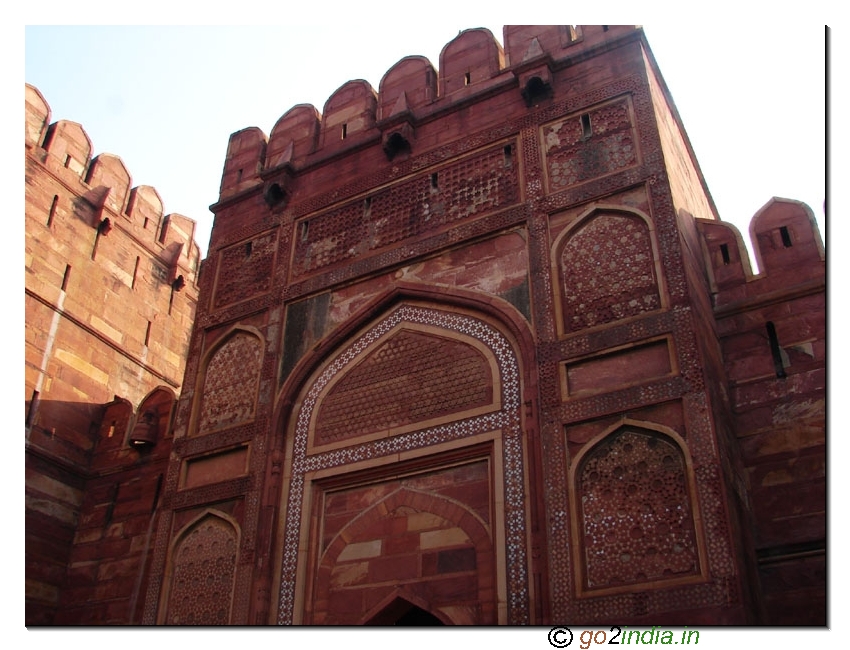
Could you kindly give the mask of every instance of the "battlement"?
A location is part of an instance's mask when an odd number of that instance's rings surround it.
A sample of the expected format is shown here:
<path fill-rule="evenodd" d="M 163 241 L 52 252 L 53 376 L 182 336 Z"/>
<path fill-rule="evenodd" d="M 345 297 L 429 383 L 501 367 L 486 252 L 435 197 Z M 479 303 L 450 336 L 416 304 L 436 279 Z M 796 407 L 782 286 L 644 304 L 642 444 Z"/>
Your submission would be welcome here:
<path fill-rule="evenodd" d="M 27 332 L 38 348 L 57 314 L 76 324 L 49 340 L 56 355 L 74 355 L 71 362 L 61 358 L 81 376 L 63 380 L 50 374 L 56 370 L 43 364 L 48 353 L 34 355 L 26 379 L 43 406 L 31 413 L 33 426 L 53 427 L 69 418 L 51 412 L 47 402 L 73 402 L 85 394 L 87 403 L 100 404 L 116 394 L 135 402 L 150 390 L 147 381 L 179 388 L 185 364 L 185 355 L 197 303 L 200 253 L 194 238 L 196 223 L 180 214 L 164 214 L 162 199 L 152 186 L 132 186 L 131 176 L 120 157 L 106 152 L 93 156 L 92 141 L 80 124 L 62 119 L 51 124 L 51 109 L 37 87 L 25 85 L 26 214 L 26 289 L 28 297 Z M 97 363 L 90 363 L 88 357 L 102 345 Z M 109 358 L 114 367 L 102 366 Z M 88 443 L 85 439 L 78 444 L 84 449 Z"/>
<path fill-rule="evenodd" d="M 635 26 L 505 26 L 503 30 L 504 48 L 488 29 L 478 28 L 465 30 L 442 48 L 438 71 L 425 56 L 409 56 L 402 58 L 385 73 L 376 92 L 366 80 L 348 81 L 338 88 L 326 102 L 321 113 L 310 104 L 297 104 L 278 120 L 268 137 L 259 128 L 250 127 L 232 134 L 229 142 L 220 191 L 222 200 L 261 184 L 275 170 L 288 166 L 294 171 L 379 141 L 389 160 L 425 150 L 429 143 L 417 139 L 417 129 L 465 103 L 479 100 L 508 85 L 517 86 L 522 97 L 529 105 L 547 97 L 552 91 L 553 73 L 642 32 Z"/>
<path fill-rule="evenodd" d="M 110 227 L 118 227 L 140 242 L 171 269 L 172 280 L 179 275 L 194 282 L 199 268 L 200 250 L 194 238 L 196 224 L 192 219 L 176 213 L 164 214 L 163 203 L 155 188 L 148 186 L 132 186 L 131 176 L 120 157 L 104 152 L 92 158 L 93 146 L 88 135 L 80 124 L 62 119 L 51 124 L 51 109 L 39 90 L 26 83 L 26 120 L 25 143 L 33 158 L 91 205 L 93 218 L 89 226 L 96 230 L 108 217 Z"/>
<path fill-rule="evenodd" d="M 773 197 L 750 219 L 749 236 L 753 246 L 759 273 L 755 275 L 740 231 L 732 224 L 715 220 L 697 219 L 697 226 L 702 236 L 706 266 L 716 306 L 726 305 L 769 293 L 825 281 L 825 250 L 819 229 L 811 208 L 800 201 Z"/>

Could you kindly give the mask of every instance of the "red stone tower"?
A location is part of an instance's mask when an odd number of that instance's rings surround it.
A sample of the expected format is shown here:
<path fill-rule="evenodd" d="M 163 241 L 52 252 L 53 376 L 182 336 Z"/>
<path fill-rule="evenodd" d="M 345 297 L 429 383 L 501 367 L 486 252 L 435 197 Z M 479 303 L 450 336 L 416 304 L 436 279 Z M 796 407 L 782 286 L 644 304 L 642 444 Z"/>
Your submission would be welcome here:
<path fill-rule="evenodd" d="M 93 157 L 90 138 L 79 124 L 63 120 L 50 124 L 50 107 L 36 88 L 26 85 L 25 402 L 26 416 L 26 624 L 104 624 L 138 622 L 152 523 L 169 454 L 171 410 L 181 386 L 198 293 L 196 279 L 200 253 L 193 239 L 195 223 L 179 214 L 164 215 L 162 201 L 152 186 L 132 187 L 130 175 L 120 158 L 109 153 Z"/>

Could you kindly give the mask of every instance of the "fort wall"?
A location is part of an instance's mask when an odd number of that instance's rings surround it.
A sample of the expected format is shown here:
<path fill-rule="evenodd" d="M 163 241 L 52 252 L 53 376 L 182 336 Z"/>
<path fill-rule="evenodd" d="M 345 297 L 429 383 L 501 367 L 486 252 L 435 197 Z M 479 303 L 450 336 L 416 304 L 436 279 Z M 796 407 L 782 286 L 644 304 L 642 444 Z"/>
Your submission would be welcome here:
<path fill-rule="evenodd" d="M 134 496 L 149 501 L 154 492 L 149 480 L 168 457 L 171 406 L 180 390 L 198 292 L 199 249 L 193 238 L 195 223 L 182 215 L 163 213 L 163 204 L 154 187 L 132 186 L 130 174 L 119 157 L 105 152 L 94 157 L 92 143 L 81 125 L 63 120 L 51 123 L 50 107 L 36 88 L 26 85 L 25 397 L 26 445 L 27 623 L 96 622 L 128 621 L 127 603 L 144 557 L 139 540 L 145 537 L 150 511 L 142 522 L 129 519 L 120 504 Z M 132 431 L 149 410 L 154 413 L 156 434 L 150 440 L 133 442 Z M 110 591 L 109 595 L 88 591 L 78 600 L 80 583 Z M 85 602 L 90 613 L 82 620 L 74 612 Z M 116 591 L 110 584 L 123 577 L 126 585 Z M 123 588 L 124 603 L 115 605 Z M 132 485 L 147 484 L 140 493 Z"/>

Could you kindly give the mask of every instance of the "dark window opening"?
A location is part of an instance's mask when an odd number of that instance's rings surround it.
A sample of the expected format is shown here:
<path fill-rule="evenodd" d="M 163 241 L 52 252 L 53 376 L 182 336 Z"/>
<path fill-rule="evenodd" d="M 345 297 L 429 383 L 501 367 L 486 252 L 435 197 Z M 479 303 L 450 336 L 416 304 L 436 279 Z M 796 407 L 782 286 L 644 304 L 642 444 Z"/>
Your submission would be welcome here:
<path fill-rule="evenodd" d="M 464 85 L 466 86 L 470 85 L 471 81 L 471 76 L 470 72 L 466 72 L 464 76 Z"/>
<path fill-rule="evenodd" d="M 777 378 L 785 378 L 786 374 L 782 358 L 782 353 L 781 349 L 773 322 L 767 321 L 766 326 L 775 372 Z"/>
<path fill-rule="evenodd" d="M 363 207 L 364 208 L 363 215 L 364 218 L 369 218 L 371 211 L 372 198 L 367 196 L 364 200 Z"/>
<path fill-rule="evenodd" d="M 430 184 L 431 188 L 435 190 L 438 189 L 438 174 L 436 173 L 432 173 L 430 177 Z"/>
<path fill-rule="evenodd" d="M 792 247 L 792 243 L 790 235 L 787 226 L 783 226 L 779 228 L 781 238 L 783 245 L 787 248 Z"/>
<path fill-rule="evenodd" d="M 590 115 L 588 114 L 582 114 L 580 120 L 581 120 L 582 134 L 582 139 L 589 139 L 592 135 L 592 129 Z"/>
<path fill-rule="evenodd" d="M 164 217 L 162 222 L 162 226 L 159 238 L 159 243 L 165 243 L 166 238 L 170 221 L 170 217 L 168 215 Z"/>
<path fill-rule="evenodd" d="M 347 135 L 347 124 L 343 122 L 341 130 L 341 139 L 346 139 Z"/>
<path fill-rule="evenodd" d="M 243 171 L 242 169 L 238 169 L 237 171 L 237 175 L 236 182 L 239 183 L 242 181 Z"/>
<path fill-rule="evenodd" d="M 61 285 L 61 290 L 66 291 L 67 289 L 71 267 L 70 265 L 66 265 Z"/>
<path fill-rule="evenodd" d="M 144 344 L 146 346 L 150 345 L 149 344 L 151 329 L 151 322 L 147 321 L 146 331 L 145 335 Z M 172 292 L 172 296 L 173 298 L 173 294 Z M 169 308 L 169 312 L 170 314 L 170 310 Z"/>
<path fill-rule="evenodd" d="M 146 216 L 144 219 L 143 225 L 143 229 L 147 229 L 148 228 L 149 220 Z"/>
<path fill-rule="evenodd" d="M 140 263 L 140 258 L 138 255 L 136 258 L 131 284 L 131 289 L 134 289 L 136 285 L 138 272 Z"/>
<path fill-rule="evenodd" d="M 248 241 L 245 245 L 245 257 L 249 257 L 252 253 L 253 246 L 253 242 L 252 241 Z"/>
<path fill-rule="evenodd" d="M 66 155 L 64 166 L 65 168 L 69 168 L 71 163 L 72 159 L 71 155 Z"/>
<path fill-rule="evenodd" d="M 604 25 L 602 26 L 603 32 L 607 32 L 609 28 L 607 25 Z"/>
<path fill-rule="evenodd" d="M 59 196 L 55 195 L 53 198 L 52 203 L 50 208 L 47 223 L 48 228 L 51 226 L 57 209 Z"/>
<path fill-rule="evenodd" d="M 512 150 L 512 145 L 506 145 L 503 150 L 504 158 L 504 165 L 507 169 L 512 166 L 512 159 L 513 155 Z"/>
<path fill-rule="evenodd" d="M 720 249 L 723 262 L 724 265 L 728 265 L 730 262 L 730 258 L 728 246 L 727 244 L 721 244 Z"/>

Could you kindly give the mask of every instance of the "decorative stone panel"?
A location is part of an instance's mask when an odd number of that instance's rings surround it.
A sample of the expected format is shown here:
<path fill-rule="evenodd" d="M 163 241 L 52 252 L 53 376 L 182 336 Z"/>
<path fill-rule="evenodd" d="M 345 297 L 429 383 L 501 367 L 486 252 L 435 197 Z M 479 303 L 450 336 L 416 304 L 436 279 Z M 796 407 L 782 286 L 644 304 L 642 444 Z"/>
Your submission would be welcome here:
<path fill-rule="evenodd" d="M 214 302 L 214 309 L 245 300 L 269 290 L 271 287 L 277 242 L 276 232 L 267 232 L 252 239 L 231 246 L 221 251 L 220 255 Z"/>
<path fill-rule="evenodd" d="M 370 252 L 440 230 L 453 223 L 517 203 L 520 193 L 514 143 L 507 143 L 461 159 L 451 165 L 414 176 L 364 198 L 295 223 L 292 275 L 298 277 L 341 262 L 350 261 Z"/>
<path fill-rule="evenodd" d="M 687 466 L 682 451 L 671 439 L 659 434 L 624 428 L 602 440 L 582 461 L 576 479 L 581 521 L 584 583 L 582 589 L 590 591 L 700 575 L 700 564 L 689 487 Z"/>
<path fill-rule="evenodd" d="M 249 421 L 254 418 L 262 359 L 262 343 L 255 335 L 245 332 L 236 332 L 214 354 L 208 364 L 202 394 L 202 400 L 198 432 L 201 433 Z"/>
<path fill-rule="evenodd" d="M 174 552 L 172 581 L 165 623 L 169 625 L 227 625 L 230 621 L 230 610 L 233 592 L 237 545 L 237 532 L 231 524 L 217 516 L 207 515 L 180 541 Z"/>
<path fill-rule="evenodd" d="M 636 166 L 639 162 L 637 140 L 633 124 L 631 102 L 627 97 L 575 114 L 541 127 L 541 132 L 544 148 L 549 192 L 556 192 L 595 178 Z"/>
<path fill-rule="evenodd" d="M 591 217 L 563 240 L 557 254 L 557 263 L 560 277 L 562 324 L 565 334 L 658 310 L 662 307 L 662 299 L 658 284 L 650 230 L 646 222 L 636 215 L 603 212 Z"/>
<path fill-rule="evenodd" d="M 492 505 L 491 476 L 486 459 L 470 463 L 339 490 L 327 491 L 318 500 L 323 542 L 311 545 L 315 556 L 315 588 L 311 608 L 313 624 L 356 624 L 362 622 L 364 614 L 389 597 L 400 587 L 456 623 L 492 624 L 496 622 L 495 555 L 491 529 L 482 515 L 489 518 Z"/>
<path fill-rule="evenodd" d="M 415 331 L 403 330 L 387 340 L 332 387 L 328 395 L 323 399 L 316 423 L 315 442 L 320 445 L 348 439 L 367 433 L 392 429 L 438 417 L 444 417 L 491 403 L 493 378 L 487 359 L 469 344 Z"/>

